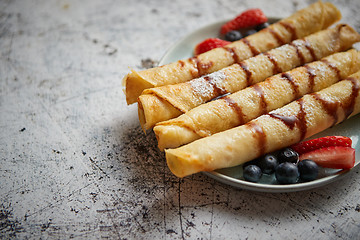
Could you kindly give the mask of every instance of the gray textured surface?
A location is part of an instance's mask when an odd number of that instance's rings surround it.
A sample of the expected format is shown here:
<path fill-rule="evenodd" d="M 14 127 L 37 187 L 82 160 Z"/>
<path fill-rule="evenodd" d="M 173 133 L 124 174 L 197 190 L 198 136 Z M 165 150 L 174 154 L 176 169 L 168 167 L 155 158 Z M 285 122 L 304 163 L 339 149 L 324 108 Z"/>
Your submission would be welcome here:
<path fill-rule="evenodd" d="M 237 1 L 233 0 L 209 1 L 205 0 L 159 1 L 98 1 L 94 0 L 84 1 L 42 0 L 20 1 L 0 0 L 0 212 L 0 236 L 18 238 L 68 238 L 191 239 L 358 239 L 360 231 L 360 178 L 358 169 L 347 177 L 328 186 L 304 192 L 276 194 L 251 192 L 237 189 L 221 184 L 201 174 L 179 180 L 168 171 L 162 153 L 157 150 L 153 133 L 145 136 L 139 127 L 136 106 L 126 106 L 121 87 L 121 79 L 131 68 L 140 69 L 146 67 L 146 59 L 157 62 L 170 46 L 185 35 L 206 24 L 231 17 L 248 7 L 261 7 L 268 16 L 284 17 L 314 1 L 285 1 L 277 0 Z M 360 0 L 343 1 L 335 0 L 335 4 L 340 8 L 344 16 L 342 21 L 350 24 L 360 32 Z"/>

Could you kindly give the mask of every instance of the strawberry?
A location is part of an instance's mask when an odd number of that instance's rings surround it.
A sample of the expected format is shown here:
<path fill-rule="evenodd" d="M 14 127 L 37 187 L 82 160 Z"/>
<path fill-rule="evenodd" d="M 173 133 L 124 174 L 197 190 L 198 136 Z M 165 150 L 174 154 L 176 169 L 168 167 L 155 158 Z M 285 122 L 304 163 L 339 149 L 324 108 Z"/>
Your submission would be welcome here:
<path fill-rule="evenodd" d="M 199 55 L 200 54 L 208 51 L 215 48 L 222 47 L 230 43 L 231 42 L 227 41 L 217 38 L 209 38 L 205 40 L 196 45 L 195 50 L 194 48 L 194 53 L 195 55 Z"/>
<path fill-rule="evenodd" d="M 355 163 L 355 149 L 350 147 L 336 146 L 326 147 L 311 151 L 303 154 L 298 157 L 300 161 L 307 159 L 313 160 L 315 162 L 320 166 L 327 168 L 342 169 L 349 169 L 353 167 Z"/>
<path fill-rule="evenodd" d="M 323 137 L 306 141 L 302 142 L 296 144 L 291 146 L 292 149 L 296 151 L 300 155 L 320 148 L 327 147 L 336 146 L 351 147 L 352 141 L 350 138 L 342 136 L 325 136 L 327 137 Z"/>
<path fill-rule="evenodd" d="M 242 28 L 252 27 L 263 23 L 267 22 L 268 20 L 264 13 L 260 9 L 256 8 L 254 9 L 250 9 L 242 13 L 233 19 L 223 25 L 220 32 L 221 34 L 225 34 L 230 31 L 235 30 Z"/>

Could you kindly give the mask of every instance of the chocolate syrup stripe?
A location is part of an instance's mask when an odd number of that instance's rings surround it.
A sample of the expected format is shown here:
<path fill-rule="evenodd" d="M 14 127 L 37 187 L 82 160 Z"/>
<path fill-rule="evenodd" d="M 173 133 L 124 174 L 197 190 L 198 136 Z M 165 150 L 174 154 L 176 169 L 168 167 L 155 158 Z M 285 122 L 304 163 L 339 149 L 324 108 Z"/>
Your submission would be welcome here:
<path fill-rule="evenodd" d="M 325 111 L 329 115 L 333 118 L 333 122 L 332 127 L 338 122 L 339 118 L 337 114 L 339 107 L 342 107 L 344 111 L 344 117 L 343 122 L 351 115 L 354 110 L 355 103 L 360 91 L 360 85 L 356 79 L 351 77 L 344 80 L 345 81 L 350 81 L 352 85 L 352 91 L 350 95 L 345 103 L 336 102 L 332 102 L 328 100 L 323 99 L 318 93 L 314 93 L 310 94 L 315 99 L 320 102 Z M 292 130 L 297 124 L 301 133 L 300 140 L 303 140 L 305 137 L 307 132 L 306 113 L 304 109 L 304 102 L 302 97 L 295 102 L 298 102 L 300 109 L 296 116 L 284 116 L 279 114 L 273 113 L 266 114 L 271 117 L 279 120 L 283 122 L 288 128 Z"/>
<path fill-rule="evenodd" d="M 194 73 L 193 76 L 194 78 L 199 77 L 203 75 L 209 73 L 206 71 L 214 65 L 215 64 L 211 61 L 207 62 L 208 63 L 203 63 L 203 62 L 199 60 L 197 56 L 193 57 L 189 60 L 193 63 L 193 65 L 197 70 L 197 74 L 195 75 Z"/>
<path fill-rule="evenodd" d="M 254 135 L 257 140 L 258 143 L 257 146 L 260 146 L 259 153 L 258 155 L 260 156 L 265 154 L 266 148 L 266 136 L 265 132 L 264 132 L 262 127 L 254 122 L 250 122 L 246 125 L 249 127 L 254 130 Z"/>
<path fill-rule="evenodd" d="M 296 125 L 297 125 L 300 131 L 300 141 L 304 139 L 306 135 L 307 131 L 306 117 L 306 113 L 304 109 L 304 103 L 302 98 L 301 98 L 296 101 L 299 104 L 300 108 L 297 115 L 295 116 L 284 116 L 280 114 L 272 113 L 270 113 L 266 114 L 272 118 L 277 119 L 283 122 L 289 129 L 293 130 Z"/>
<path fill-rule="evenodd" d="M 296 52 L 298 56 L 300 61 L 300 65 L 306 64 L 305 63 L 305 58 L 298 45 L 294 44 L 294 42 L 292 42 L 288 44 L 292 46 L 296 49 Z"/>
<path fill-rule="evenodd" d="M 239 63 L 240 61 L 240 59 L 238 55 L 237 55 L 235 50 L 233 50 L 235 49 L 227 46 L 224 46 L 223 49 L 224 49 L 230 53 L 234 61 L 234 63 Z"/>
<path fill-rule="evenodd" d="M 273 29 L 269 27 L 265 29 L 263 30 L 265 30 L 272 34 L 274 38 L 275 38 L 278 44 L 279 46 L 280 44 L 280 46 L 285 44 L 285 40 L 276 32 Z"/>
<path fill-rule="evenodd" d="M 247 38 L 244 38 L 239 41 L 241 41 L 248 46 L 254 57 L 255 56 L 259 54 L 261 53 L 249 42 Z"/>
<path fill-rule="evenodd" d="M 345 116 L 344 120 L 345 120 L 351 115 L 354 110 L 356 98 L 357 98 L 359 94 L 360 86 L 357 80 L 354 78 L 349 77 L 349 78 L 346 79 L 352 83 L 352 91 L 351 96 L 348 102 L 348 103 L 343 106 L 345 114 Z"/>
<path fill-rule="evenodd" d="M 244 116 L 241 108 L 232 98 L 225 96 L 220 97 L 225 100 L 230 108 L 231 108 L 237 113 L 240 124 L 244 124 Z M 260 84 L 256 84 L 251 86 L 257 93 L 259 95 L 260 103 L 261 115 L 267 113 L 267 104 L 264 92 Z M 301 95 L 300 93 L 299 86 L 294 80 L 289 72 L 281 73 L 281 78 L 285 79 L 291 84 L 294 94 L 294 100 L 298 99 Z M 314 85 L 314 79 L 316 75 L 315 70 L 306 64 L 304 67 L 307 71 L 309 78 L 309 88 L 312 92 Z M 271 114 L 272 116 L 282 120 L 292 129 L 295 123 L 294 117 L 290 117 L 290 118 L 278 115 Z M 248 80 L 250 79 L 251 73 L 247 68 L 246 64 L 242 62 L 239 64 L 244 70 L 247 74 Z"/>
<path fill-rule="evenodd" d="M 281 77 L 286 80 L 291 84 L 294 94 L 294 100 L 300 97 L 301 95 L 299 89 L 299 85 L 295 82 L 290 73 L 286 72 L 281 74 Z"/>
<path fill-rule="evenodd" d="M 340 80 L 342 78 L 341 75 L 340 71 L 336 66 L 336 65 L 330 62 L 326 59 L 322 59 L 321 62 L 325 63 L 326 65 L 330 67 L 333 71 L 335 71 L 337 75 L 337 79 Z"/>
<path fill-rule="evenodd" d="M 312 57 L 313 60 L 316 60 L 317 58 L 314 50 L 309 42 L 305 39 L 304 40 L 305 44 L 304 45 L 310 53 Z"/>
<path fill-rule="evenodd" d="M 264 91 L 263 90 L 259 84 L 256 84 L 251 87 L 256 91 L 259 96 L 260 100 L 260 105 L 261 115 L 267 112 L 267 103 L 265 99 Z"/>
<path fill-rule="evenodd" d="M 252 84 L 252 73 L 249 69 L 245 62 L 243 61 L 238 64 L 243 70 L 246 74 L 246 76 L 247 86 L 251 86 Z"/>
<path fill-rule="evenodd" d="M 308 88 L 310 93 L 313 92 L 315 83 L 315 79 L 316 75 L 315 69 L 311 68 L 310 66 L 306 64 L 306 65 L 303 66 L 306 68 L 308 76 L 309 76 Z"/>
<path fill-rule="evenodd" d="M 220 99 L 222 99 L 226 102 L 227 106 L 228 106 L 233 109 L 234 113 L 235 111 L 238 117 L 238 119 L 241 125 L 242 124 L 244 123 L 244 115 L 242 111 L 242 108 L 231 98 L 227 96 L 225 96 Z"/>
<path fill-rule="evenodd" d="M 287 31 L 291 33 L 291 41 L 292 41 L 298 38 L 297 36 L 295 27 L 290 23 L 284 21 L 280 21 L 279 24 L 283 26 Z"/>
<path fill-rule="evenodd" d="M 265 52 L 264 55 L 272 62 L 273 66 L 273 75 L 275 75 L 275 74 L 283 72 L 281 68 L 279 66 L 277 61 L 273 56 L 271 53 L 267 52 Z"/>
<path fill-rule="evenodd" d="M 208 75 L 203 78 L 213 87 L 214 90 L 213 95 L 214 96 L 219 96 L 227 94 L 228 92 L 224 89 L 218 86 L 217 85 L 215 81 L 214 83 L 214 79 Z"/>

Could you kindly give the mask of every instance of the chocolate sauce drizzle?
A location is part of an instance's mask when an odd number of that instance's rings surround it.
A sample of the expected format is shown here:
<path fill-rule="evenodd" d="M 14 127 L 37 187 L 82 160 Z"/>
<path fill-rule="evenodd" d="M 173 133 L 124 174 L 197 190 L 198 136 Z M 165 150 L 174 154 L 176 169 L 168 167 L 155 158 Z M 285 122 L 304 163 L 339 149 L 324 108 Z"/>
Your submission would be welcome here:
<path fill-rule="evenodd" d="M 339 106 L 339 102 L 334 102 L 324 99 L 317 93 L 312 93 L 311 96 L 313 96 L 316 100 L 320 102 L 322 106 L 325 110 L 327 114 L 331 116 L 333 118 L 333 122 L 331 126 L 334 126 L 338 121 L 338 119 L 337 110 Z"/>
<path fill-rule="evenodd" d="M 239 66 L 243 69 L 246 74 L 246 76 L 247 86 L 251 86 L 252 84 L 252 73 L 249 69 L 245 62 L 243 62 L 243 61 L 239 63 Z"/>
<path fill-rule="evenodd" d="M 301 95 L 299 89 L 299 85 L 297 84 L 289 73 L 285 72 L 286 73 L 282 73 L 281 76 L 282 78 L 287 80 L 291 85 L 293 89 L 294 93 L 294 99 L 296 99 L 300 97 Z"/>
<path fill-rule="evenodd" d="M 309 42 L 305 39 L 304 40 L 305 45 L 304 43 L 304 45 L 310 53 L 312 57 L 313 60 L 316 60 L 317 58 L 314 50 Z"/>
<path fill-rule="evenodd" d="M 299 127 L 301 135 L 300 136 L 300 141 L 304 139 L 306 135 L 307 131 L 306 113 L 305 109 L 304 108 L 304 103 L 303 98 L 301 98 L 297 100 L 297 101 L 300 107 L 299 111 L 296 117 L 299 121 Z"/>
<path fill-rule="evenodd" d="M 213 87 L 214 90 L 213 95 L 214 96 L 219 96 L 229 93 L 224 89 L 222 88 L 217 86 L 216 82 L 214 82 L 213 78 L 208 75 L 203 78 Z"/>
<path fill-rule="evenodd" d="M 271 28 L 267 27 L 269 28 L 266 28 L 267 31 L 271 33 L 276 40 L 279 46 L 280 45 L 284 45 L 285 43 L 284 39 L 276 32 Z"/>
<path fill-rule="evenodd" d="M 260 146 L 259 152 L 258 155 L 260 156 L 265 154 L 266 146 L 266 135 L 264 132 L 262 127 L 254 122 L 250 122 L 246 124 L 248 125 L 247 126 L 251 128 L 255 131 L 254 133 L 256 138 L 258 142 L 258 146 Z"/>
<path fill-rule="evenodd" d="M 199 77 L 203 75 L 208 73 L 208 69 L 212 67 L 215 64 L 211 61 L 210 61 L 206 63 L 201 62 L 198 58 L 197 56 L 190 58 L 195 68 L 197 68 L 198 73 L 196 74 L 198 75 L 193 77 Z"/>
<path fill-rule="evenodd" d="M 292 130 L 295 126 L 298 121 L 299 120 L 295 117 L 297 116 L 284 116 L 279 114 L 273 113 L 269 113 L 268 115 L 273 118 L 279 119 L 280 120 Z"/>
<path fill-rule="evenodd" d="M 336 65 L 330 62 L 326 59 L 323 59 L 320 61 L 324 63 L 331 68 L 337 75 L 337 79 L 340 80 L 342 78 L 341 75 L 340 71 L 339 70 L 336 66 Z"/>
<path fill-rule="evenodd" d="M 308 64 L 304 65 L 305 69 L 306 69 L 309 76 L 308 87 L 310 93 L 314 91 L 314 89 L 316 73 L 315 69 L 311 68 Z"/>
<path fill-rule="evenodd" d="M 298 45 L 297 45 L 292 42 L 288 44 L 292 46 L 293 46 L 296 50 L 297 55 L 300 61 L 300 65 L 301 65 L 305 64 L 306 60 L 305 62 L 305 58 Z"/>
<path fill-rule="evenodd" d="M 306 113 L 304 109 L 304 103 L 302 98 L 301 98 L 296 101 L 299 104 L 300 108 L 296 116 L 284 116 L 280 114 L 272 113 L 268 113 L 267 115 L 275 119 L 277 119 L 283 122 L 289 129 L 293 130 L 296 125 L 298 126 L 300 133 L 300 140 L 303 140 L 305 137 L 307 132 Z"/>
<path fill-rule="evenodd" d="M 280 21 L 279 24 L 283 26 L 287 31 L 291 33 L 291 41 L 292 41 L 298 38 L 297 36 L 295 27 L 290 23 L 282 21 Z"/>
<path fill-rule="evenodd" d="M 276 60 L 269 52 L 265 52 L 264 55 L 272 62 L 273 66 L 273 73 L 274 75 L 278 73 L 283 72 L 282 70 L 279 66 Z"/>
<path fill-rule="evenodd" d="M 263 90 L 259 84 L 256 84 L 251 87 L 256 91 L 259 96 L 260 100 L 260 107 L 261 115 L 267 112 L 267 103 L 265 99 L 264 91 Z"/>
<path fill-rule="evenodd" d="M 222 99 L 226 102 L 228 106 L 232 108 L 236 113 L 238 117 L 239 123 L 239 125 L 244 123 L 244 115 L 240 106 L 231 98 L 227 96 L 225 96 L 220 99 Z"/>
<path fill-rule="evenodd" d="M 179 60 L 178 62 L 180 66 L 180 68 L 183 68 L 185 66 L 185 62 L 183 60 Z"/>
<path fill-rule="evenodd" d="M 345 116 L 344 121 L 351 115 L 354 110 L 355 103 L 357 98 L 359 94 L 360 86 L 358 82 L 355 78 L 351 78 L 352 77 L 345 79 L 349 81 L 352 83 L 352 90 L 351 94 L 347 103 L 343 105 Z"/>
<path fill-rule="evenodd" d="M 241 61 L 238 55 L 237 55 L 235 50 L 233 50 L 235 49 L 227 46 L 224 46 L 223 49 L 224 49 L 230 53 L 234 61 L 234 63 L 239 63 Z"/>
<path fill-rule="evenodd" d="M 248 46 L 253 55 L 254 56 L 260 54 L 260 52 L 252 45 L 251 44 L 248 40 L 247 38 L 245 38 L 241 39 L 242 42 Z"/>

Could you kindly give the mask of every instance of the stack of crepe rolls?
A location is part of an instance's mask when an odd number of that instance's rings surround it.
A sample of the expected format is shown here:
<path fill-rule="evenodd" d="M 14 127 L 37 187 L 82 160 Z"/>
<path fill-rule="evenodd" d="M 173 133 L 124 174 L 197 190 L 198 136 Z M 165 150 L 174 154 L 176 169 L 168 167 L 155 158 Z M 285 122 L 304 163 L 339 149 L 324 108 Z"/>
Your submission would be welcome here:
<path fill-rule="evenodd" d="M 360 112 L 360 72 L 357 72 L 346 79 L 334 84 L 329 87 L 317 92 L 309 94 L 282 107 L 261 116 L 245 124 L 213 135 L 209 137 L 203 138 L 178 148 L 165 150 L 167 163 L 171 171 L 178 177 L 182 177 L 202 171 L 211 171 L 217 169 L 235 166 L 244 163 L 267 153 L 275 151 L 300 141 L 335 125 Z"/>
<path fill-rule="evenodd" d="M 354 49 L 345 52 L 337 53 L 323 59 L 271 77 L 260 83 L 251 86 L 235 93 L 199 106 L 176 118 L 160 123 L 154 127 L 154 131 L 158 140 L 158 145 L 161 150 L 165 148 L 174 148 L 186 144 L 202 137 L 206 137 L 214 134 L 243 124 L 261 115 L 285 105 L 308 93 L 321 90 L 360 70 L 360 52 Z"/>
<path fill-rule="evenodd" d="M 312 61 L 318 60 L 333 53 L 349 49 L 354 43 L 360 40 L 360 36 L 354 29 L 349 26 L 344 24 L 340 24 L 335 27 L 320 31 L 302 39 L 295 40 L 289 44 L 286 44 L 264 53 L 232 65 L 210 74 L 192 80 L 184 83 L 163 86 L 144 90 L 142 94 L 138 99 L 138 109 L 140 124 L 144 130 L 152 128 L 156 123 L 176 117 L 190 110 L 215 98 L 228 93 L 233 93 L 253 84 L 260 82 L 273 75 L 278 73 L 283 72 Z"/>
<path fill-rule="evenodd" d="M 332 4 L 319 1 L 313 4 L 308 7 L 298 11 L 289 17 L 271 25 L 255 34 L 238 41 L 232 43 L 222 48 L 217 48 L 192 58 L 179 61 L 139 72 L 133 71 L 124 77 L 123 84 L 125 87 L 126 100 L 128 104 L 135 103 L 144 89 L 189 81 L 194 78 L 219 70 L 230 65 L 287 43 L 298 38 L 302 38 L 306 36 L 326 28 L 341 19 L 340 11 Z"/>

